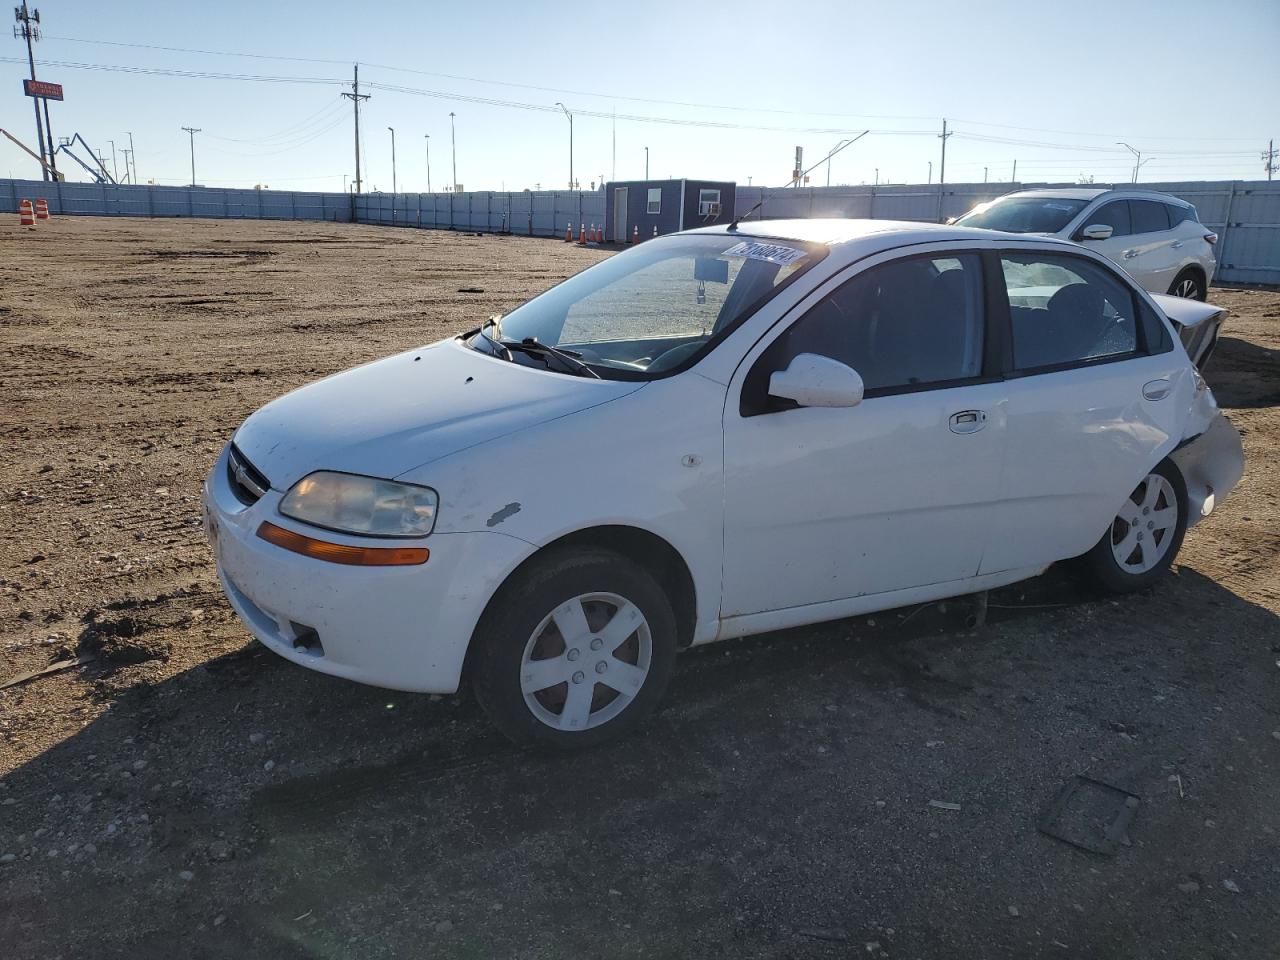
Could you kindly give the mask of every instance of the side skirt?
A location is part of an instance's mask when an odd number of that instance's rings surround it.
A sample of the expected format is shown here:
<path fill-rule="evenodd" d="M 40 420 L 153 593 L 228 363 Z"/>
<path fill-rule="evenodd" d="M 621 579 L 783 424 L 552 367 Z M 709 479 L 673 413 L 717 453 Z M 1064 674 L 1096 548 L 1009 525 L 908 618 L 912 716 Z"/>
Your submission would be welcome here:
<path fill-rule="evenodd" d="M 948 581 L 935 584 L 726 618 L 720 621 L 720 630 L 713 636 L 694 643 L 734 638 L 845 618 L 983 591 L 1038 576 L 1047 569 L 1047 565 L 998 572 L 961 580 Z"/>

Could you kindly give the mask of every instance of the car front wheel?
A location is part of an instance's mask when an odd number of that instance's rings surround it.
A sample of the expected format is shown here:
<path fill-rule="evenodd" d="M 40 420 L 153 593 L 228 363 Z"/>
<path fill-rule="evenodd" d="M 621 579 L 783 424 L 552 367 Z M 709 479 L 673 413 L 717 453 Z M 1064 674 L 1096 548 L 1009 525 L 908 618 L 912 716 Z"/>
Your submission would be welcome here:
<path fill-rule="evenodd" d="M 473 677 L 477 699 L 498 728 L 513 740 L 568 750 L 595 745 L 629 733 L 656 707 L 669 681 L 676 655 L 676 624 L 672 607 L 655 579 L 644 568 L 621 556 L 598 548 L 552 553 L 519 572 L 496 595 L 477 630 Z"/>
<path fill-rule="evenodd" d="M 1123 504 L 1104 535 L 1084 559 L 1086 568 L 1101 586 L 1113 592 L 1124 593 L 1142 589 L 1150 585 L 1169 568 L 1181 545 L 1187 525 L 1187 495 L 1184 482 L 1177 468 L 1167 460 L 1157 465 L 1137 486 Z"/>

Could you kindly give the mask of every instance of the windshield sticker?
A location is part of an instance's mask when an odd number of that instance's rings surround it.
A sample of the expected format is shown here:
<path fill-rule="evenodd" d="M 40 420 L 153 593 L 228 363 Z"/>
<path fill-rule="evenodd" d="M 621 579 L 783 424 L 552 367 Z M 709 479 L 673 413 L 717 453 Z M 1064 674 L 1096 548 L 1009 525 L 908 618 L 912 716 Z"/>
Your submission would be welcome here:
<path fill-rule="evenodd" d="M 1066 212 L 1072 212 L 1075 208 L 1072 204 L 1054 203 L 1051 202 L 1044 205 L 1046 208 Z"/>
<path fill-rule="evenodd" d="M 791 264 L 805 257 L 805 251 L 777 244 L 765 243 L 754 241 L 743 241 L 725 251 L 722 255 L 764 261 L 784 266 Z"/>

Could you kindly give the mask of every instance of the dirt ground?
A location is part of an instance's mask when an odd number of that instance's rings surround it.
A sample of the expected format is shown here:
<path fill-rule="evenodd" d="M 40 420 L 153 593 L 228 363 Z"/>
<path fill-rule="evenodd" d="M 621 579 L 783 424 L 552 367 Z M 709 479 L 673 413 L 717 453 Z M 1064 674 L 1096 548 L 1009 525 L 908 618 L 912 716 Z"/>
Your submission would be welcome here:
<path fill-rule="evenodd" d="M 493 733 L 469 697 L 415 697 L 350 684 L 297 668 L 253 644 L 222 598 L 199 524 L 199 483 L 240 420 L 269 399 L 320 376 L 463 329 L 608 254 L 551 241 L 318 224 L 61 218 L 26 236 L 6 225 L 0 245 L 0 681 L 77 656 L 85 663 L 0 691 L 0 953 L 8 958 L 153 957 L 971 957 L 1276 958 L 1280 951 L 1280 293 L 1218 287 L 1211 297 L 1234 311 L 1207 378 L 1243 436 L 1249 462 L 1243 484 L 1212 518 L 1189 533 L 1175 572 L 1150 592 L 1118 602 L 1090 595 L 1059 571 L 993 595 L 990 624 L 969 630 L 962 602 L 908 610 L 696 650 L 682 657 L 666 707 L 640 735 L 612 748 L 566 758 L 516 751 Z M 1126 841 L 1114 855 L 1090 854 L 1036 831 L 1038 816 L 1063 783 L 1081 773 L 1141 797 Z"/>

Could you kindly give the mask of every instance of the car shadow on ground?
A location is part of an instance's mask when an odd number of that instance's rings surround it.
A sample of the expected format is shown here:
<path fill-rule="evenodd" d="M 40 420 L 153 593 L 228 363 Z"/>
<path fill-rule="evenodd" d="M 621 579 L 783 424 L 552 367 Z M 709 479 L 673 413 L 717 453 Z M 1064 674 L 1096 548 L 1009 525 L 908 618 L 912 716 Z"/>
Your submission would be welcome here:
<path fill-rule="evenodd" d="M 298 669 L 255 645 L 157 685 L 134 687 L 97 721 L 3 779 L 0 847 L 18 856 L 0 869 L 0 937 L 18 958 L 65 954 L 168 958 L 178 942 L 193 956 L 782 956 L 905 955 L 1065 955 L 1107 956 L 1262 949 L 1279 923 L 1275 798 L 1280 779 L 1273 757 L 1280 618 L 1185 567 L 1146 594 L 1110 601 L 1084 590 L 1062 570 L 992 594 L 987 626 L 971 626 L 969 602 L 954 600 L 692 650 L 682 657 L 664 709 L 636 737 L 580 755 L 517 750 L 492 731 L 470 697 L 430 698 L 362 687 Z M 1114 858 L 1093 857 L 1036 832 L 1035 819 L 1066 778 L 1083 772 L 1143 797 L 1130 845 Z"/>
<path fill-rule="evenodd" d="M 1265 347 L 1230 336 L 1223 335 L 1219 337 L 1214 353 L 1206 367 L 1205 376 L 1221 406 L 1231 408 L 1256 408 L 1280 405 L 1280 350 Z"/>

